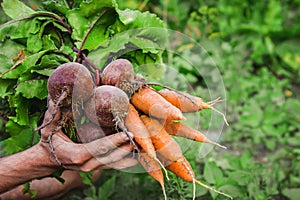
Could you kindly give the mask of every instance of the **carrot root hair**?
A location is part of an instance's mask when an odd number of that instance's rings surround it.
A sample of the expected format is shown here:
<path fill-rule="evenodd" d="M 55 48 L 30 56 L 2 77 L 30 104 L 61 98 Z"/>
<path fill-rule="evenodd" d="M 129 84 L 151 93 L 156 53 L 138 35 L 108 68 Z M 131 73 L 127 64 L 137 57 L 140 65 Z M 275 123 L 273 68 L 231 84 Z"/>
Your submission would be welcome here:
<path fill-rule="evenodd" d="M 192 178 L 193 188 L 193 200 L 195 199 L 196 195 L 196 183 L 195 185 L 196 181 L 196 180 L 192 169 L 188 166 L 186 162 L 182 162 L 182 163 L 184 166 L 188 171 L 188 172 Z"/>
<path fill-rule="evenodd" d="M 216 105 L 215 104 L 223 101 L 224 100 L 220 98 L 222 97 L 219 97 L 211 101 L 207 102 L 206 103 L 210 106 Z"/>
<path fill-rule="evenodd" d="M 227 149 L 227 147 L 220 144 L 216 142 L 214 142 L 210 140 L 209 141 L 208 143 L 219 147 L 225 149 Z"/>
<path fill-rule="evenodd" d="M 166 176 L 166 179 L 169 181 L 170 180 L 168 174 L 167 170 L 166 169 L 159 159 L 156 157 L 152 159 L 156 160 L 163 170 Z"/>
<path fill-rule="evenodd" d="M 223 117 L 224 121 L 228 127 L 229 125 L 229 124 L 224 113 L 223 113 L 212 106 L 210 106 L 209 109 L 210 109 L 221 115 Z"/>
<path fill-rule="evenodd" d="M 222 195 L 227 197 L 231 199 L 232 199 L 234 198 L 229 195 L 225 193 L 219 191 L 211 187 L 210 187 L 207 185 L 203 183 L 198 180 L 195 180 L 195 182 L 203 187 L 215 192 Z"/>
<path fill-rule="evenodd" d="M 224 101 L 220 98 L 222 97 L 219 97 L 215 99 L 206 103 L 208 108 L 219 114 L 223 117 L 224 121 L 225 122 L 228 127 L 229 125 L 229 124 L 226 118 L 225 114 L 213 107 L 213 105 L 216 105 L 214 104 Z"/>
<path fill-rule="evenodd" d="M 160 183 L 163 193 L 164 197 L 165 200 L 167 200 L 167 197 L 164 184 L 162 183 Z"/>

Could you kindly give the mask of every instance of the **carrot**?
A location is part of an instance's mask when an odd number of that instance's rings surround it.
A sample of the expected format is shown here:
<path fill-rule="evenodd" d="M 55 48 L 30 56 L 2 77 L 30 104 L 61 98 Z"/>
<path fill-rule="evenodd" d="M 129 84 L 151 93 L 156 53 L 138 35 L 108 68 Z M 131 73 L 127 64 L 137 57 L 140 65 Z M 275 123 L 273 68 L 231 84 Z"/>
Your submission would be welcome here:
<path fill-rule="evenodd" d="M 154 158 L 156 157 L 156 153 L 153 145 L 151 141 L 150 135 L 147 129 L 139 117 L 139 115 L 138 113 L 132 104 L 129 104 L 129 107 L 127 115 L 125 119 L 125 125 L 130 132 L 133 133 L 135 141 L 143 148 L 150 157 Z"/>
<path fill-rule="evenodd" d="M 166 172 L 166 176 L 168 180 L 167 172 L 163 165 L 162 164 L 158 159 L 156 155 L 156 152 L 151 140 L 149 131 L 141 120 L 137 111 L 132 104 L 129 104 L 127 115 L 125 119 L 125 125 L 128 130 L 134 135 L 134 138 L 137 144 L 139 144 L 146 153 L 148 155 L 159 163 L 163 169 Z"/>
<path fill-rule="evenodd" d="M 161 124 L 156 119 L 152 119 L 145 115 L 140 116 L 140 117 L 147 128 L 150 134 L 151 139 L 156 151 L 165 157 L 169 159 L 167 160 L 170 162 L 176 161 L 182 157 L 182 152 L 180 147 L 178 143 L 169 135 Z"/>
<path fill-rule="evenodd" d="M 143 115 L 141 118 L 144 123 L 149 131 L 153 145 L 157 151 L 157 153 L 168 169 L 184 180 L 189 182 L 193 182 L 193 199 L 195 199 L 195 193 L 196 189 L 195 184 L 196 183 L 202 186 L 218 193 L 226 196 L 232 198 L 228 195 L 214 189 L 210 187 L 195 179 L 195 176 L 192 168 L 189 163 L 184 156 L 178 143 L 169 135 L 161 124 L 156 120 Z"/>
<path fill-rule="evenodd" d="M 203 109 L 209 109 L 213 110 L 218 113 L 221 114 L 226 124 L 228 125 L 228 123 L 226 119 L 224 114 L 217 110 L 212 106 L 221 100 L 218 97 L 217 99 L 210 102 L 204 102 L 200 97 L 189 95 L 191 94 L 183 93 L 178 91 L 167 89 L 166 88 L 159 91 L 159 94 L 163 97 L 173 105 L 178 108 L 184 113 L 191 112 L 195 112 L 199 111 Z"/>
<path fill-rule="evenodd" d="M 231 199 L 233 198 L 229 195 L 219 191 L 213 188 L 208 186 L 200 181 L 196 179 L 195 180 L 195 175 L 193 170 L 190 164 L 185 157 L 182 157 L 182 158 L 178 160 L 173 162 L 167 166 L 166 167 L 167 169 L 175 174 L 182 179 L 188 182 L 193 182 L 194 185 L 196 183 L 204 187 L 217 193 L 225 196 Z M 161 158 L 161 160 L 164 160 L 164 158 Z M 194 195 L 195 197 L 195 193 L 194 192 Z M 195 191 L 195 189 L 193 190 Z M 195 188 L 195 185 L 194 186 Z"/>
<path fill-rule="evenodd" d="M 158 154 L 163 158 L 164 164 L 168 166 L 169 165 L 175 162 L 175 163 L 178 162 L 184 158 L 182 151 L 178 143 L 168 134 L 160 123 L 156 120 L 143 115 L 144 116 L 141 116 L 142 121 L 143 121 L 150 133 L 151 139 L 154 146 L 157 151 Z M 193 199 L 195 199 L 195 192 L 196 190 L 195 185 L 195 181 L 193 181 Z M 190 169 L 184 169 L 187 171 L 192 171 L 191 167 Z M 186 174 L 186 176 L 191 176 L 190 174 Z M 182 169 L 180 170 L 183 172 Z M 193 174 L 192 177 L 194 177 Z"/>
<path fill-rule="evenodd" d="M 226 147 L 210 140 L 202 133 L 201 132 L 186 125 L 182 123 L 178 122 L 174 122 L 170 121 L 171 122 L 165 122 L 164 125 L 165 130 L 171 135 L 187 138 L 198 142 L 202 142 L 212 144 L 218 146 L 222 148 L 227 149 Z"/>
<path fill-rule="evenodd" d="M 174 120 L 181 120 L 185 119 L 181 111 L 170 103 L 160 95 L 153 89 L 147 86 L 143 86 L 139 91 L 132 95 L 131 100 L 132 104 L 138 109 L 150 116 L 161 119 Z"/>
<path fill-rule="evenodd" d="M 160 165 L 151 157 L 147 154 L 146 154 L 144 150 L 142 148 L 141 153 L 138 157 L 138 160 L 140 163 L 148 173 L 148 174 L 160 183 L 160 185 L 161 185 L 165 200 L 167 199 L 167 198 L 164 185 L 164 177 L 162 172 L 160 168 Z"/>
<path fill-rule="evenodd" d="M 200 110 L 209 108 L 211 106 L 210 105 L 202 100 L 202 98 L 194 96 L 192 96 L 188 94 L 175 91 L 167 89 L 163 89 L 159 91 L 159 94 L 162 96 L 173 105 L 180 109 L 183 112 L 195 112 Z"/>

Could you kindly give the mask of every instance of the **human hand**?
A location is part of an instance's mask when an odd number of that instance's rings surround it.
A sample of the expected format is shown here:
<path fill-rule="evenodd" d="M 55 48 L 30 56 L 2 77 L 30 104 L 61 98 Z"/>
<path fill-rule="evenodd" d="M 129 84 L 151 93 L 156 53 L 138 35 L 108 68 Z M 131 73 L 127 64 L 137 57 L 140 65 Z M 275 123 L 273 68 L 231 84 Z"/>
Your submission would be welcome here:
<path fill-rule="evenodd" d="M 58 126 L 61 113 L 59 108 L 51 123 L 42 129 L 41 130 L 41 141 L 38 143 L 48 152 L 50 156 L 44 159 L 51 159 L 53 166 L 59 167 L 60 166 L 69 169 L 78 170 L 87 172 L 97 169 L 106 169 L 111 168 L 120 169 L 129 167 L 137 164 L 139 162 L 131 156 L 127 156 L 133 150 L 133 146 L 129 142 L 129 137 L 125 133 L 121 132 L 98 139 L 91 142 L 82 144 L 80 143 L 75 143 L 66 136 Z M 48 108 L 45 114 L 44 123 L 49 121 L 52 117 L 52 113 L 54 112 L 54 105 L 50 100 Z"/>

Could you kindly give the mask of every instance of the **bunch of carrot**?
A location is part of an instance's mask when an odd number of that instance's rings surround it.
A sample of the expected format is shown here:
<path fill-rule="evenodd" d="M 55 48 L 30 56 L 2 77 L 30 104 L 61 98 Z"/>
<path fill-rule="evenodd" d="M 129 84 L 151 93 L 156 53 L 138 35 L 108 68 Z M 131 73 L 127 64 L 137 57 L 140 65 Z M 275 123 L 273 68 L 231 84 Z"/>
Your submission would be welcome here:
<path fill-rule="evenodd" d="M 201 98 L 177 91 L 167 87 L 159 91 L 157 91 L 151 87 L 152 83 L 147 83 L 145 79 L 140 75 L 132 74 L 133 70 L 131 65 L 128 60 L 121 59 L 114 61 L 104 69 L 102 76 L 103 84 L 111 84 L 120 88 L 127 93 L 130 99 L 129 107 L 124 125 L 134 136 L 134 140 L 139 148 L 139 154 L 138 158 L 140 163 L 150 175 L 161 184 L 165 198 L 166 196 L 164 185 L 164 177 L 161 169 L 166 169 L 174 173 L 185 181 L 192 182 L 194 186 L 194 199 L 195 197 L 195 182 L 207 188 L 225 196 L 231 198 L 230 196 L 214 189 L 196 180 L 193 170 L 187 159 L 185 158 L 179 145 L 170 135 L 184 137 L 195 141 L 209 143 L 224 148 L 225 147 L 208 139 L 204 134 L 182 123 L 185 118 L 183 113 L 199 111 L 203 109 L 215 109 L 211 106 L 217 101 L 206 103 Z M 121 80 L 117 77 L 107 77 L 110 72 L 115 72 L 116 68 L 119 73 L 112 73 L 121 76 Z M 118 80 L 116 84 L 107 81 L 113 78 Z"/>

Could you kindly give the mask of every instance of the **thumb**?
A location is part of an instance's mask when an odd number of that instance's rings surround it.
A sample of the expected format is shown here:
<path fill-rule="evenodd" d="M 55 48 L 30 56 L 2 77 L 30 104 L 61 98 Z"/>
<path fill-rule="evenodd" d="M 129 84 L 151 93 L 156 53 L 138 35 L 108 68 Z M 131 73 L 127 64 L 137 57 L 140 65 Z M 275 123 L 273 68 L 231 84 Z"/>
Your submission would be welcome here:
<path fill-rule="evenodd" d="M 41 134 L 44 136 L 48 136 L 50 133 L 56 129 L 58 125 L 58 121 L 60 120 L 61 112 L 58 106 L 51 100 L 50 99 L 47 111 L 45 113 L 43 123 L 41 126 L 43 127 L 41 130 Z"/>

